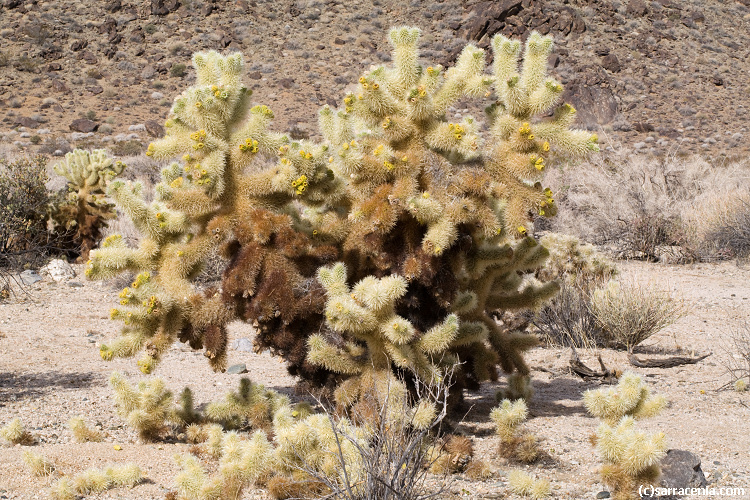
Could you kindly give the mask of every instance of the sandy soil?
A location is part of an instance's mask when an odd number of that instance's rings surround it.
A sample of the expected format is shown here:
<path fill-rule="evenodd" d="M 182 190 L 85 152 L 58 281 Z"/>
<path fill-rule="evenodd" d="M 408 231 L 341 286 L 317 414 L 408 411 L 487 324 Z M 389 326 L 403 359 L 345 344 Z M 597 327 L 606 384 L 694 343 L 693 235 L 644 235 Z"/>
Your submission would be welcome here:
<path fill-rule="evenodd" d="M 132 489 L 115 489 L 94 498 L 145 499 L 164 498 L 178 469 L 171 456 L 187 449 L 187 445 L 167 443 L 142 444 L 117 415 L 106 379 L 113 370 L 121 371 L 132 381 L 142 378 L 133 360 L 102 361 L 98 355 L 99 343 L 118 334 L 118 325 L 108 319 L 108 311 L 117 298 L 114 285 L 80 280 L 58 283 L 47 278 L 27 288 L 29 293 L 0 303 L 0 426 L 17 417 L 40 441 L 30 449 L 53 460 L 61 473 L 70 474 L 116 462 L 134 461 L 147 472 L 148 480 Z M 750 394 L 716 390 L 729 379 L 722 363 L 730 356 L 723 349 L 733 331 L 750 318 L 750 270 L 728 263 L 673 266 L 638 263 L 619 263 L 623 276 L 668 289 L 685 300 L 689 313 L 677 323 L 647 341 L 649 356 L 681 350 L 714 353 L 698 365 L 664 369 L 636 369 L 656 392 L 664 394 L 671 403 L 660 416 L 640 423 L 646 431 L 663 430 L 668 436 L 670 447 L 693 451 L 701 457 L 703 469 L 712 487 L 746 487 L 750 499 L 750 434 L 745 430 L 750 417 Z M 583 381 L 567 372 L 569 352 L 562 349 L 538 348 L 529 353 L 536 393 L 530 405 L 528 428 L 541 438 L 552 460 L 528 468 L 532 473 L 553 481 L 553 498 L 590 499 L 603 489 L 597 474 L 599 460 L 588 439 L 598 422 L 586 413 L 580 394 L 597 384 Z M 478 456 L 491 464 L 495 476 L 483 482 L 471 482 L 459 474 L 448 488 L 452 498 L 511 498 L 507 485 L 507 473 L 515 467 L 496 455 L 497 440 L 487 419 L 499 384 L 486 384 L 479 393 L 466 395 L 471 407 L 459 428 L 473 435 Z M 175 393 L 190 385 L 199 404 L 214 400 L 237 385 L 239 376 L 213 373 L 200 353 L 179 344 L 170 351 L 156 372 Z M 51 481 L 34 477 L 21 459 L 25 446 L 0 446 L 0 499 L 46 498 Z M 277 358 L 240 351 L 230 351 L 230 364 L 246 363 L 254 381 L 299 398 L 294 392 L 295 381 Z M 78 415 L 107 435 L 103 443 L 75 444 L 67 427 L 68 420 Z M 608 367 L 627 369 L 627 358 L 623 352 L 605 351 L 601 352 Z M 252 329 L 246 325 L 234 325 L 231 338 L 252 337 Z M 580 352 L 584 362 L 595 367 L 595 352 Z M 260 490 L 246 492 L 244 498 L 265 498 Z"/>

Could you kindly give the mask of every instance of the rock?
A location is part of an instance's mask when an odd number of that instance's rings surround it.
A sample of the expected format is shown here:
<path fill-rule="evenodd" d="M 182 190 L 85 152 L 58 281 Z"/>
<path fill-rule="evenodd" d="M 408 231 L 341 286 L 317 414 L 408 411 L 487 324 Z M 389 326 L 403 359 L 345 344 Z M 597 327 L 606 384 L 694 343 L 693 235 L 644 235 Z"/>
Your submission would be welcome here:
<path fill-rule="evenodd" d="M 596 498 L 597 499 L 606 499 L 611 497 L 610 492 L 606 491 L 601 491 L 597 493 Z"/>
<path fill-rule="evenodd" d="M 633 16 L 640 17 L 644 16 L 648 13 L 648 9 L 646 4 L 644 0 L 629 0 L 627 7 L 627 13 Z"/>
<path fill-rule="evenodd" d="M 465 24 L 465 35 L 467 39 L 477 41 L 481 40 L 485 35 L 490 38 L 504 27 L 506 19 L 517 14 L 523 10 L 523 0 L 496 0 L 494 1 L 484 1 L 477 3 L 474 7 L 472 13 L 475 15 Z"/>
<path fill-rule="evenodd" d="M 164 127 L 158 122 L 154 120 L 149 120 L 144 123 L 146 130 L 151 137 L 158 138 L 164 137 L 165 133 Z"/>
<path fill-rule="evenodd" d="M 231 343 L 231 349 L 244 352 L 254 352 L 252 340 L 245 338 L 240 338 Z"/>
<path fill-rule="evenodd" d="M 711 77 L 711 82 L 716 86 L 723 86 L 724 84 L 724 79 L 717 75 L 715 75 Z"/>
<path fill-rule="evenodd" d="M 201 9 L 201 14 L 204 18 L 208 16 L 214 11 L 215 7 L 212 3 L 205 3 Z"/>
<path fill-rule="evenodd" d="M 79 39 L 72 42 L 70 49 L 73 51 L 79 51 L 87 47 L 88 43 L 88 41 L 83 39 Z"/>
<path fill-rule="evenodd" d="M 21 116 L 22 117 L 16 117 L 15 120 L 15 125 L 31 128 L 37 128 L 39 124 L 37 121 L 29 117 L 25 117 Z"/>
<path fill-rule="evenodd" d="M 670 449 L 662 460 L 661 464 L 662 472 L 660 483 L 664 488 L 701 488 L 707 486 L 707 481 L 701 467 L 701 459 L 695 454 L 686 450 Z"/>
<path fill-rule="evenodd" d="M 163 16 L 175 11 L 181 6 L 179 0 L 151 0 L 151 11 L 152 15 Z"/>
<path fill-rule="evenodd" d="M 156 72 L 155 68 L 151 65 L 147 65 L 142 71 L 141 74 L 141 78 L 145 80 L 149 80 L 153 78 L 156 74 Z"/>
<path fill-rule="evenodd" d="M 151 95 L 151 98 L 155 100 L 159 100 L 163 98 L 164 98 L 164 94 L 158 91 L 154 91 Z"/>
<path fill-rule="evenodd" d="M 68 283 L 67 281 L 67 286 L 74 288 L 80 288 L 84 287 L 83 283 L 75 281 L 69 281 Z"/>
<path fill-rule="evenodd" d="M 88 119 L 81 118 L 74 120 L 69 126 L 70 131 L 86 133 L 97 131 L 99 125 L 93 121 Z"/>
<path fill-rule="evenodd" d="M 650 132 L 655 130 L 655 127 L 651 124 L 643 122 L 638 122 L 633 125 L 633 128 L 638 132 L 644 133 L 646 132 Z"/>
<path fill-rule="evenodd" d="M 30 285 L 40 281 L 43 279 L 39 274 L 32 270 L 25 270 L 20 275 L 20 279 L 22 283 L 26 285 Z"/>
<path fill-rule="evenodd" d="M 122 7 L 122 5 L 121 0 L 110 0 L 105 4 L 104 9 L 108 12 L 113 13 L 119 11 Z"/>
<path fill-rule="evenodd" d="M 40 274 L 45 275 L 49 275 L 53 280 L 57 282 L 74 278 L 76 274 L 72 267 L 65 261 L 60 259 L 53 259 L 46 265 L 39 270 Z"/>
<path fill-rule="evenodd" d="M 595 54 L 599 56 L 606 56 L 610 53 L 610 49 L 606 47 L 598 47 L 594 49 Z"/>
<path fill-rule="evenodd" d="M 67 86 L 60 80 L 56 78 L 52 79 L 52 80 L 50 85 L 53 90 L 60 92 L 68 92 L 69 90 Z"/>
<path fill-rule="evenodd" d="M 228 374 L 239 374 L 248 373 L 248 371 L 246 366 L 243 362 L 243 364 L 239 364 L 233 365 L 228 368 L 226 372 Z"/>
<path fill-rule="evenodd" d="M 103 93 L 104 89 L 100 86 L 92 86 L 90 87 L 86 87 L 87 91 L 92 93 L 92 95 L 97 95 Z"/>
<path fill-rule="evenodd" d="M 345 45 L 346 43 L 347 42 L 343 39 L 339 37 L 336 37 L 333 43 L 337 45 Z"/>
<path fill-rule="evenodd" d="M 283 78 L 278 81 L 282 88 L 289 89 L 293 86 L 294 82 L 294 79 L 292 78 Z"/>
<path fill-rule="evenodd" d="M 602 67 L 609 71 L 613 73 L 617 73 L 621 70 L 621 66 L 619 60 L 615 54 L 610 53 L 603 58 L 601 63 Z"/>
<path fill-rule="evenodd" d="M 247 74 L 248 78 L 255 80 L 260 80 L 262 77 L 262 75 L 260 71 L 254 71 Z"/>
<path fill-rule="evenodd" d="M 78 57 L 78 59 L 83 60 L 88 63 L 91 64 L 98 64 L 98 58 L 91 52 L 87 50 L 83 50 Z"/>
<path fill-rule="evenodd" d="M 562 101 L 570 103 L 578 110 L 577 117 L 577 123 L 582 126 L 598 124 L 602 125 L 610 123 L 618 113 L 618 104 L 612 91 L 609 79 L 605 71 L 600 65 L 577 67 L 573 78 L 566 83 Z"/>
<path fill-rule="evenodd" d="M 23 0 L 3 0 L 2 5 L 7 9 L 13 9 L 18 7 L 22 5 L 23 4 Z"/>

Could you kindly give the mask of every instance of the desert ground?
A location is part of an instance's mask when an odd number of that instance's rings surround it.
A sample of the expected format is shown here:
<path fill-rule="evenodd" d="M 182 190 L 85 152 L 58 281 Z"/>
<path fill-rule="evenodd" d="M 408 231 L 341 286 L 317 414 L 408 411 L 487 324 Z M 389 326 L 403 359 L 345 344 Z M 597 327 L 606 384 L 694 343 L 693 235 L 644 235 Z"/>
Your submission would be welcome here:
<path fill-rule="evenodd" d="M 31 449 L 52 459 L 61 473 L 70 474 L 116 462 L 132 461 L 145 469 L 148 480 L 132 489 L 116 489 L 92 498 L 152 499 L 164 498 L 178 469 L 171 456 L 187 450 L 187 444 L 162 442 L 143 444 L 117 415 L 107 380 L 111 371 L 119 371 L 133 381 L 143 378 L 132 360 L 102 361 L 98 355 L 98 344 L 118 335 L 117 325 L 108 319 L 108 310 L 115 303 L 116 289 L 111 284 L 84 280 L 78 265 L 79 277 L 55 283 L 49 276 L 0 304 L 0 352 L 3 362 L 0 371 L 0 423 L 18 417 L 39 441 Z M 731 262 L 674 266 L 636 262 L 618 262 L 623 277 L 663 287 L 684 301 L 688 311 L 680 321 L 646 341 L 647 358 L 676 353 L 713 353 L 699 364 L 666 369 L 633 369 L 644 377 L 652 391 L 668 397 L 668 408 L 657 417 L 642 421 L 643 430 L 666 432 L 670 448 L 692 451 L 700 457 L 704 474 L 712 487 L 744 487 L 750 493 L 750 435 L 742 430 L 750 415 L 747 396 L 730 390 L 716 390 L 729 380 L 724 367 L 731 333 L 750 319 L 750 269 Z M 550 458 L 540 465 L 524 466 L 537 476 L 552 480 L 554 498 L 577 499 L 593 498 L 604 489 L 596 472 L 601 463 L 588 440 L 598 424 L 583 408 L 582 391 L 597 387 L 597 382 L 585 382 L 568 371 L 569 350 L 554 348 L 535 348 L 529 355 L 535 394 L 529 405 L 528 429 L 541 438 Z M 495 392 L 505 384 L 501 381 L 466 395 L 466 413 L 456 430 L 473 436 L 477 456 L 490 464 L 494 475 L 486 481 L 473 482 L 459 474 L 448 478 L 450 498 L 514 498 L 507 488 L 507 473 L 517 466 L 497 455 L 498 439 L 487 416 L 495 403 Z M 214 400 L 237 386 L 240 375 L 211 372 L 201 353 L 176 344 L 156 372 L 176 394 L 186 386 L 192 387 L 198 405 Z M 0 498 L 17 499 L 45 498 L 50 481 L 34 477 L 22 461 L 24 446 L 0 448 Z M 246 363 L 250 379 L 299 400 L 306 397 L 295 392 L 295 379 L 288 375 L 282 362 L 267 355 L 231 350 L 229 364 Z M 79 415 L 106 435 L 104 442 L 76 444 L 67 426 L 68 419 Z M 601 350 L 602 359 L 609 368 L 628 369 L 625 352 Z M 232 340 L 252 339 L 252 327 L 238 323 L 232 330 Z M 597 367 L 594 351 L 581 351 L 582 360 L 591 367 Z M 265 498 L 262 490 L 247 491 L 243 498 Z"/>

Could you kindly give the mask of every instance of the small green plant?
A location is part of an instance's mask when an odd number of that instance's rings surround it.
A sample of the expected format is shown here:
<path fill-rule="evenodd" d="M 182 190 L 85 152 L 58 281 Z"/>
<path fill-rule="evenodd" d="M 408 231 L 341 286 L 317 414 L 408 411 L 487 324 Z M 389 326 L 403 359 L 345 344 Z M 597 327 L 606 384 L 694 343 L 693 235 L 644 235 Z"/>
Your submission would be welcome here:
<path fill-rule="evenodd" d="M 186 70 L 187 68 L 185 64 L 179 63 L 178 64 L 174 64 L 169 70 L 170 76 L 174 77 L 183 78 L 186 74 Z"/>
<path fill-rule="evenodd" d="M 536 312 L 532 314 L 532 321 L 548 344 L 581 348 L 607 347 L 609 343 L 606 335 L 591 309 L 591 295 L 596 288 L 600 287 L 617 274 L 616 266 L 592 245 L 582 243 L 577 237 L 553 233 L 548 233 L 539 240 L 550 252 L 550 258 L 547 265 L 537 273 L 537 277 L 544 281 L 557 280 L 560 284 L 560 291 Z"/>
<path fill-rule="evenodd" d="M 129 140 L 127 141 L 122 141 L 116 142 L 109 147 L 109 149 L 113 155 L 119 157 L 136 156 L 142 154 L 145 146 L 138 140 Z"/>
<path fill-rule="evenodd" d="M 590 414 L 603 420 L 596 432 L 596 446 L 603 461 L 602 474 L 603 482 L 612 489 L 613 500 L 639 500 L 638 488 L 641 485 L 655 485 L 660 473 L 660 462 L 666 451 L 666 442 L 664 433 L 649 435 L 636 429 L 636 420 L 657 415 L 664 407 L 667 401 L 661 396 L 654 396 L 639 376 L 631 372 L 626 372 L 622 376 L 617 386 L 612 388 L 586 391 L 584 395 L 584 403 Z"/>
<path fill-rule="evenodd" d="M 34 73 L 38 71 L 41 62 L 37 59 L 24 54 L 19 57 L 13 61 L 13 66 L 16 70 L 21 71 Z"/>
<path fill-rule="evenodd" d="M 748 383 L 750 383 L 750 324 L 746 321 L 733 329 L 730 340 L 722 347 L 726 354 L 723 364 L 726 371 L 730 377 L 730 381 L 723 386 L 722 389 L 732 386 L 737 392 L 745 392 L 748 388 Z"/>
<path fill-rule="evenodd" d="M 19 267 L 28 262 L 36 264 L 42 261 L 45 257 L 54 252 L 56 246 L 47 232 L 46 223 L 48 208 L 54 198 L 47 190 L 45 185 L 48 180 L 46 165 L 47 159 L 41 155 L 33 158 L 22 158 L 10 163 L 0 159 L 0 266 Z"/>
<path fill-rule="evenodd" d="M 143 31 L 150 35 L 152 35 L 158 31 L 158 27 L 156 25 L 152 24 L 148 24 L 144 26 Z"/>
<path fill-rule="evenodd" d="M 30 137 L 29 140 L 32 144 L 37 145 L 41 143 L 42 139 L 39 135 L 34 135 Z"/>
<path fill-rule="evenodd" d="M 89 110 L 84 113 L 85 118 L 86 118 L 92 121 L 96 121 L 97 119 L 97 114 L 95 110 Z"/>

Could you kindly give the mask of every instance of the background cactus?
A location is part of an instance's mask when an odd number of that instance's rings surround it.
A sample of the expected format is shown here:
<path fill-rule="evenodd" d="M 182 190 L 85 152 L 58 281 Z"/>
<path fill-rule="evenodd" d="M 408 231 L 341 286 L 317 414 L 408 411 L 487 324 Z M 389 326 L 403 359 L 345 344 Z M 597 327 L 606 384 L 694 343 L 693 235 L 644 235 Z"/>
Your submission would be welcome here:
<path fill-rule="evenodd" d="M 346 407 L 354 404 L 373 380 L 382 386 L 396 370 L 430 381 L 459 360 L 464 364 L 456 375 L 455 393 L 497 376 L 496 363 L 506 372 L 529 375 L 521 353 L 537 343 L 534 337 L 496 323 L 493 312 L 536 307 L 558 290 L 555 284 L 536 281 L 531 274 L 544 263 L 548 252 L 531 237 L 530 211 L 546 217 L 556 212 L 552 193 L 541 186 L 545 163 L 554 149 L 580 155 L 597 148 L 594 134 L 569 129 L 576 111 L 568 105 L 557 106 L 562 87 L 545 73 L 552 39 L 535 33 L 528 38 L 520 67 L 521 44 L 499 35 L 492 40 L 496 60 L 490 74 L 485 73 L 485 52 L 469 44 L 451 69 L 418 64 L 418 28 L 395 28 L 388 34 L 394 50 L 394 66 L 373 68 L 360 78 L 358 92 L 345 96 L 341 110 L 323 107 L 319 121 L 326 142 L 295 141 L 267 129 L 273 114 L 266 106 L 249 106 L 249 91 L 239 82 L 243 62 L 239 54 L 223 57 L 213 52 L 194 55 L 197 82 L 176 99 L 167 124 L 167 136 L 149 146 L 148 155 L 162 160 L 182 154 L 182 161 L 165 168 L 155 201 L 146 205 L 139 186 L 113 182 L 109 192 L 145 235 L 138 248 L 131 249 L 114 236 L 92 255 L 87 275 L 106 279 L 128 269 L 141 274 L 121 295 L 123 308 L 111 314 L 126 323 L 123 337 L 102 349 L 102 357 L 127 356 L 145 350 L 140 369 L 149 373 L 176 338 L 204 351 L 215 370 L 226 367 L 227 323 L 237 317 L 256 325 L 256 344 L 286 358 L 291 373 L 321 384 L 351 380 L 337 391 L 337 400 Z M 449 107 L 462 98 L 490 97 L 494 88 L 495 98 L 487 110 L 490 133 L 485 144 L 475 119 L 449 120 Z M 192 281 L 209 255 L 218 247 L 229 261 L 220 289 L 198 290 Z"/>
<path fill-rule="evenodd" d="M 54 171 L 67 179 L 68 194 L 65 201 L 53 207 L 48 225 L 58 236 L 61 241 L 60 246 L 68 252 L 68 257 L 77 257 L 84 262 L 88 259 L 89 253 L 100 241 L 108 220 L 112 219 L 117 215 L 114 206 L 106 197 L 107 184 L 124 170 L 125 164 L 120 161 L 114 162 L 107 154 L 105 150 L 97 150 L 89 151 L 77 149 L 66 154 L 64 161 L 53 166 Z"/>

